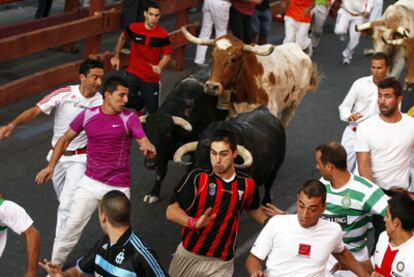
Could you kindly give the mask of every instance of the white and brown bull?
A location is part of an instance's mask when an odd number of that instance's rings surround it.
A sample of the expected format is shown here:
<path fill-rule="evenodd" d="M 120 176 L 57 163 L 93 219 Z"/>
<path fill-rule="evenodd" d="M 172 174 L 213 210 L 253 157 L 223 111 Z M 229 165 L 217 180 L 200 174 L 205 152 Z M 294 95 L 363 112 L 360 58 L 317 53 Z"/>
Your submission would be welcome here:
<path fill-rule="evenodd" d="M 389 55 L 391 63 L 390 66 L 391 71 L 390 75 L 398 78 L 404 67 L 404 49 L 399 45 L 394 45 L 384 42 L 387 40 L 394 40 L 402 38 L 414 37 L 414 0 L 399 0 L 398 2 L 388 7 L 381 18 L 375 21 L 362 24 L 356 26 L 356 30 L 361 32 L 365 35 L 371 36 L 373 44 L 373 52 L 383 52 Z"/>
<path fill-rule="evenodd" d="M 247 45 L 230 34 L 214 39 L 199 39 L 190 34 L 183 26 L 181 30 L 188 40 L 196 44 L 213 46 L 211 71 L 209 79 L 205 84 L 205 92 L 214 95 L 220 95 L 221 99 L 231 99 L 230 111 L 234 114 L 250 111 L 259 106 L 267 106 L 270 112 L 281 120 L 283 126 L 287 127 L 289 121 L 305 95 L 309 91 L 315 91 L 319 83 L 320 75 L 316 67 L 311 60 L 296 43 L 285 44 L 280 46 L 269 45 L 259 46 Z"/>

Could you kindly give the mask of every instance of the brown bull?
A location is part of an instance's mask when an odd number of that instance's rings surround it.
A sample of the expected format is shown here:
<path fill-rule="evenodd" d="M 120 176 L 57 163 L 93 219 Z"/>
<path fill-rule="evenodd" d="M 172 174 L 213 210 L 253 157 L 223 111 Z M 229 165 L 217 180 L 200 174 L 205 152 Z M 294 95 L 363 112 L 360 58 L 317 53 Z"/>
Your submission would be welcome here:
<path fill-rule="evenodd" d="M 365 35 L 372 36 L 373 47 L 374 53 L 379 52 L 383 52 L 389 55 L 391 63 L 390 66 L 391 71 L 389 75 L 398 77 L 404 67 L 404 49 L 399 45 L 394 45 L 385 43 L 386 40 L 393 40 L 403 38 L 414 37 L 414 0 L 401 0 L 387 8 L 382 17 L 376 21 L 366 23 L 356 26 L 356 30 L 361 32 Z"/>
<path fill-rule="evenodd" d="M 196 44 L 208 45 L 213 46 L 211 71 L 209 79 L 205 84 L 205 92 L 214 95 L 220 95 L 222 99 L 230 99 L 231 93 L 231 109 L 234 114 L 250 111 L 259 106 L 267 106 L 270 112 L 281 120 L 282 123 L 286 128 L 297 107 L 307 92 L 316 90 L 320 76 L 318 71 L 309 58 L 295 42 L 275 47 L 274 45 L 255 46 L 247 45 L 233 36 L 228 35 L 212 40 L 202 40 L 191 35 L 183 26 L 182 31 L 188 40 Z"/>

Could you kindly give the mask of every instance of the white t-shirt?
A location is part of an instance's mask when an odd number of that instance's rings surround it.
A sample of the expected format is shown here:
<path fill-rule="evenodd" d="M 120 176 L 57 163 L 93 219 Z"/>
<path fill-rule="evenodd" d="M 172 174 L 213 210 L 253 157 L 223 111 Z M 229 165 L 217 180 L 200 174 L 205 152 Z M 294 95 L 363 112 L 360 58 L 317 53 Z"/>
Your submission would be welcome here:
<path fill-rule="evenodd" d="M 363 116 L 355 122 L 351 122 L 354 127 L 359 123 L 365 120 L 374 115 L 379 113 L 379 110 L 377 102 L 378 94 L 378 86 L 374 83 L 372 75 L 371 76 L 363 77 L 355 81 L 341 104 L 338 106 L 339 111 L 339 115 L 341 120 L 348 123 L 348 119 L 351 114 L 358 112 Z"/>
<path fill-rule="evenodd" d="M 412 237 L 404 243 L 396 247 L 392 247 L 389 243 L 389 238 L 385 230 L 380 236 L 377 244 L 375 253 L 373 257 L 374 266 L 376 271 L 379 272 L 385 268 L 387 263 L 392 263 L 391 271 L 386 275 L 382 273 L 385 276 L 412 277 L 414 276 L 414 237 Z"/>
<path fill-rule="evenodd" d="M 396 187 L 407 189 L 409 184 L 409 168 L 412 157 L 412 153 L 414 146 L 414 119 L 404 114 L 398 123 L 388 123 L 382 120 L 379 115 L 374 116 L 359 125 L 356 133 L 355 152 L 370 152 L 371 167 L 374 183 L 386 190 Z"/>
<path fill-rule="evenodd" d="M 331 253 L 342 253 L 345 247 L 342 240 L 342 230 L 338 224 L 320 219 L 316 225 L 308 228 L 303 228 L 299 223 L 297 215 L 278 215 L 270 219 L 259 235 L 251 250 L 251 254 L 262 260 L 267 258 L 266 265 L 266 271 L 269 277 L 284 276 L 310 276 L 314 277 L 319 276 L 325 276 L 325 270 L 328 259 Z"/>
<path fill-rule="evenodd" d="M 78 114 L 87 108 L 98 106 L 103 104 L 102 96 L 100 93 L 96 93 L 92 98 L 85 98 L 81 93 L 79 89 L 79 85 L 74 85 L 61 88 L 51 93 L 40 100 L 37 105 L 44 113 L 49 115 L 54 108 L 55 110 L 52 144 L 53 148 L 58 140 L 68 129 L 70 124 Z M 85 133 L 81 132 L 68 146 L 67 150 L 71 151 L 85 147 L 87 140 Z"/>
<path fill-rule="evenodd" d="M 0 257 L 1 257 L 5 247 L 7 239 L 7 228 L 11 228 L 15 233 L 20 234 L 27 230 L 33 223 L 33 221 L 27 213 L 24 208 L 15 203 L 11 201 L 0 199 Z"/>
<path fill-rule="evenodd" d="M 342 2 L 342 6 L 345 7 L 346 11 L 347 11 L 360 15 L 365 12 L 366 12 L 370 13 L 372 9 L 373 5 L 373 0 L 343 0 Z"/>

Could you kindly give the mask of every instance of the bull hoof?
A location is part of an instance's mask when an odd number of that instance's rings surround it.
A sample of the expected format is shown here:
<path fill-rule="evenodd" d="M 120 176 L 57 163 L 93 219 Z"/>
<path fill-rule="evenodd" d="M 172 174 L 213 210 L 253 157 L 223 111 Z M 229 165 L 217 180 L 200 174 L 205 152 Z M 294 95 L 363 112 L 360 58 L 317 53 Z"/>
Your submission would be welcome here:
<path fill-rule="evenodd" d="M 144 196 L 143 202 L 146 203 L 151 204 L 159 202 L 159 197 L 157 196 L 155 196 L 148 194 Z"/>

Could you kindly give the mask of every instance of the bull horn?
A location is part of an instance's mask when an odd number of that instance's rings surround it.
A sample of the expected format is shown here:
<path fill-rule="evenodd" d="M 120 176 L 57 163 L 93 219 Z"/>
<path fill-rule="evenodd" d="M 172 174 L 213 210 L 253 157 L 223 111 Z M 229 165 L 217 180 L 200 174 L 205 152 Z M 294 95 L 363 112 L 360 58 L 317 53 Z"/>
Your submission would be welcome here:
<path fill-rule="evenodd" d="M 214 44 L 214 40 L 212 39 L 201 39 L 194 36 L 187 30 L 187 26 L 185 25 L 181 27 L 181 31 L 188 41 L 189 41 L 195 44 L 202 45 L 213 46 Z"/>
<path fill-rule="evenodd" d="M 368 23 L 358 24 L 360 25 L 355 25 L 355 30 L 359 32 L 367 30 L 371 28 L 372 28 L 372 23 L 370 22 L 366 22 Z"/>
<path fill-rule="evenodd" d="M 186 154 L 190 152 L 194 152 L 196 150 L 198 143 L 199 142 L 190 142 L 183 145 L 179 148 L 176 151 L 173 158 L 175 163 L 177 163 L 182 164 L 187 166 L 193 164 L 190 162 L 186 162 L 182 161 L 182 157 Z"/>
<path fill-rule="evenodd" d="M 148 115 L 143 115 L 139 117 L 141 123 L 144 124 L 146 123 L 146 119 Z"/>
<path fill-rule="evenodd" d="M 389 40 L 387 39 L 383 36 L 382 35 L 382 39 L 385 44 L 394 45 L 402 45 L 404 43 L 404 39 L 400 38 L 400 39 Z"/>
<path fill-rule="evenodd" d="M 247 168 L 251 166 L 253 162 L 253 158 L 249 150 L 247 150 L 244 146 L 238 145 L 237 145 L 238 154 L 243 158 L 244 162 L 243 164 L 239 165 L 235 164 L 235 167 L 240 168 L 240 169 Z"/>
<path fill-rule="evenodd" d="M 400 34 L 405 37 L 408 37 L 409 36 L 409 32 L 408 29 L 401 26 L 399 26 L 396 30 L 396 32 Z"/>
<path fill-rule="evenodd" d="M 244 46 L 243 44 L 243 50 L 246 52 L 253 53 L 260 56 L 266 56 L 270 55 L 273 51 L 275 47 L 275 45 L 269 45 L 269 47 L 268 48 L 260 47 L 260 48 L 253 46 L 245 44 Z"/>
<path fill-rule="evenodd" d="M 175 125 L 177 125 L 190 132 L 192 131 L 192 126 L 189 122 L 182 118 L 177 116 L 172 116 L 172 119 Z"/>

